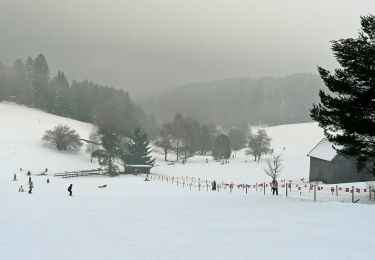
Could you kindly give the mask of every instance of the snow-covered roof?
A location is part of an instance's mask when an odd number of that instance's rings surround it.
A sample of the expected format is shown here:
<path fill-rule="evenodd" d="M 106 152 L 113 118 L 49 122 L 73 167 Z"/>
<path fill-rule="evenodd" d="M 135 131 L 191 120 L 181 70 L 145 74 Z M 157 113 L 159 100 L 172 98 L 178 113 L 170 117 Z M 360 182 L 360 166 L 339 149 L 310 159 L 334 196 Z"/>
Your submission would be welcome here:
<path fill-rule="evenodd" d="M 328 161 L 332 161 L 335 157 L 337 154 L 336 150 L 333 148 L 333 144 L 328 141 L 328 140 L 324 138 L 306 155 L 308 156 L 323 160 Z"/>

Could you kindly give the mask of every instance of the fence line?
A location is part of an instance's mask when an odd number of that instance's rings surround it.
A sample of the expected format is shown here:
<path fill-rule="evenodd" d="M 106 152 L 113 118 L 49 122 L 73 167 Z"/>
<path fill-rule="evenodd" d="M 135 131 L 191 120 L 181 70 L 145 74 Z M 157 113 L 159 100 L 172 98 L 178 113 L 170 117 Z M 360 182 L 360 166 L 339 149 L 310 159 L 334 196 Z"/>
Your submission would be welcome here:
<path fill-rule="evenodd" d="M 349 188 L 348 185 L 337 185 L 321 184 L 308 182 L 304 182 L 304 178 L 297 180 L 281 180 L 281 185 L 279 185 L 279 197 L 285 192 L 285 196 L 288 196 L 304 198 L 313 198 L 314 201 L 318 200 L 323 201 L 350 201 L 354 203 L 359 202 L 375 202 L 375 190 L 371 183 L 367 183 L 367 188 L 359 188 L 352 185 Z M 205 179 L 187 176 L 173 176 L 154 173 L 138 175 L 151 181 L 156 181 L 168 184 L 172 184 L 184 188 L 195 189 L 199 191 L 207 191 L 212 190 L 212 183 L 214 180 Z M 233 192 L 234 190 L 241 191 L 247 194 L 251 191 L 263 193 L 265 196 L 267 188 L 271 189 L 271 182 L 265 182 L 253 184 L 228 182 L 221 181 L 217 183 L 215 179 L 216 185 L 216 192 L 221 192 L 226 191 Z"/>

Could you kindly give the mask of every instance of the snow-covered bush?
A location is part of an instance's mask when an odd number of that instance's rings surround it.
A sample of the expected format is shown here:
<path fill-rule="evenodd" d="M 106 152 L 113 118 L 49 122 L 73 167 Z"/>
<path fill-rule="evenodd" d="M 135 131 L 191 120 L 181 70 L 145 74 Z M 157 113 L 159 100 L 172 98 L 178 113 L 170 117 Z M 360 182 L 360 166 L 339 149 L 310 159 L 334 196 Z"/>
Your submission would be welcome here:
<path fill-rule="evenodd" d="M 42 138 L 42 140 L 45 144 L 49 144 L 54 146 L 59 150 L 79 150 L 82 145 L 83 145 L 80 139 L 80 137 L 78 133 L 77 132 L 66 125 L 59 125 L 54 128 L 55 129 L 47 130 Z"/>

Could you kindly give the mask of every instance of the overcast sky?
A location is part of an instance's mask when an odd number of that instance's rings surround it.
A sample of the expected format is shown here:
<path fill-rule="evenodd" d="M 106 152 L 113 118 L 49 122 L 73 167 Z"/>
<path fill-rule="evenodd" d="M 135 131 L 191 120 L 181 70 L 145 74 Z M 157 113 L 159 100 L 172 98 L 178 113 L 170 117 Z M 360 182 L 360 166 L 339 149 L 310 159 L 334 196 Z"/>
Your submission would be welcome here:
<path fill-rule="evenodd" d="M 316 65 L 332 68 L 335 64 L 330 49 L 330 40 L 356 36 L 359 28 L 360 16 L 375 12 L 375 0 L 369 0 L 132 0 L 0 0 L 0 61 L 7 65 L 12 64 L 16 58 L 25 58 L 30 55 L 34 57 L 40 53 L 45 54 L 53 75 L 59 69 L 63 70 L 69 79 L 83 80 L 88 79 L 128 90 L 132 96 L 138 96 L 145 92 L 154 93 L 166 88 L 186 83 L 216 79 L 239 77 L 255 77 L 290 74 L 296 72 L 316 72 Z"/>

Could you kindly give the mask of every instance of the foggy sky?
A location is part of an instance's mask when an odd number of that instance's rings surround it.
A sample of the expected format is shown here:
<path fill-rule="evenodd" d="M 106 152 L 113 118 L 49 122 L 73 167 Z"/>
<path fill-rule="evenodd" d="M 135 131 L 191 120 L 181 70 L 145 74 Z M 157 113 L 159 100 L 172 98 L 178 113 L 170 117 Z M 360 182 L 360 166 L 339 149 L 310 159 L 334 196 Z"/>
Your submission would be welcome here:
<path fill-rule="evenodd" d="M 330 40 L 356 36 L 359 28 L 360 16 L 375 12 L 375 0 L 196 0 L 63 0 L 0 0 L 0 61 L 9 66 L 18 58 L 25 58 L 30 55 L 34 57 L 40 53 L 45 54 L 53 76 L 58 69 L 62 69 L 70 80 L 74 79 L 81 80 L 88 79 L 128 90 L 132 96 L 139 96 L 145 93 L 156 93 L 166 88 L 187 83 L 216 79 L 240 77 L 253 77 L 283 75 L 298 72 L 316 72 L 316 65 L 331 68 L 336 65 L 330 50 Z"/>

